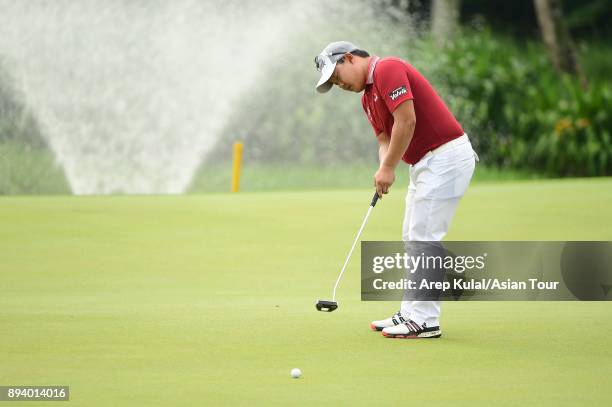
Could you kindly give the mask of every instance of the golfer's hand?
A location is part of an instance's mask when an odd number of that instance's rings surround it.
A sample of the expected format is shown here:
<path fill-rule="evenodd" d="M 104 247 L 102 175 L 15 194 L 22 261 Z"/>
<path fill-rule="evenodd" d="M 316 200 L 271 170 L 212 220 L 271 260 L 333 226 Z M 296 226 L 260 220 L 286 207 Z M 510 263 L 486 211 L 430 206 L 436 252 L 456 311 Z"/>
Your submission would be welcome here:
<path fill-rule="evenodd" d="M 388 193 L 391 186 L 395 180 L 395 172 L 393 168 L 382 165 L 379 169 L 374 176 L 374 180 L 377 193 L 382 199 L 382 195 Z"/>

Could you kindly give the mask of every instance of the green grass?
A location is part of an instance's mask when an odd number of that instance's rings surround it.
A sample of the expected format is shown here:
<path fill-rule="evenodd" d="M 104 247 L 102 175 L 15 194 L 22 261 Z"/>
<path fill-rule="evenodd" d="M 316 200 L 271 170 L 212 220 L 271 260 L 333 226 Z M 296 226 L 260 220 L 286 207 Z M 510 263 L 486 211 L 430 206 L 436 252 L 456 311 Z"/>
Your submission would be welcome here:
<path fill-rule="evenodd" d="M 358 163 L 324 167 L 311 165 L 291 165 L 256 163 L 247 163 L 241 171 L 240 186 L 241 191 L 247 192 L 264 191 L 293 191 L 309 189 L 329 189 L 366 188 L 373 184 L 373 177 L 377 167 L 377 163 Z M 231 184 L 232 163 L 203 165 L 198 171 L 190 188 L 190 193 L 229 192 Z M 478 164 L 474 177 L 473 182 L 495 182 L 511 180 L 536 179 L 543 176 L 530 172 L 525 171 L 490 168 Z M 408 166 L 401 164 L 396 171 L 397 183 L 404 184 L 408 182 Z"/>
<path fill-rule="evenodd" d="M 443 339 L 431 341 L 390 340 L 368 330 L 368 322 L 397 311 L 397 303 L 361 303 L 359 290 L 359 252 L 355 257 L 339 290 L 341 309 L 329 315 L 315 312 L 314 300 L 328 297 L 335 278 L 369 202 L 371 188 L 356 190 L 134 197 L 5 197 L 0 199 L 0 339 L 0 384 L 70 384 L 72 406 L 302 405 L 386 405 L 411 404 L 442 405 L 606 405 L 610 398 L 612 307 L 606 302 L 512 302 L 444 303 L 442 317 Z M 612 178 L 474 184 L 460 205 L 448 238 L 453 240 L 516 239 L 612 239 Z M 363 237 L 368 240 L 399 240 L 404 194 L 398 187 L 377 206 Z M 294 381 L 289 374 L 292 367 L 301 367 L 304 377 Z"/>

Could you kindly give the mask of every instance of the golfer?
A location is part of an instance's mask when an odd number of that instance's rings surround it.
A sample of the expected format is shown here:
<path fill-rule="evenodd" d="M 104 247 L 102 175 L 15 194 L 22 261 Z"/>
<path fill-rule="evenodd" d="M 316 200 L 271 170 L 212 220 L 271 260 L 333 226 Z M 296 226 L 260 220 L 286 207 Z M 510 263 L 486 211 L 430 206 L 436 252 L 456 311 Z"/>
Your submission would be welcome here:
<path fill-rule="evenodd" d="M 403 225 L 403 241 L 441 241 L 447 232 L 459 201 L 468 187 L 478 158 L 461 126 L 431 85 L 412 65 L 396 57 L 381 58 L 373 56 L 348 41 L 330 42 L 315 59 L 317 69 L 322 74 L 316 86 L 318 92 L 325 93 L 335 85 L 345 90 L 363 94 L 362 99 L 363 108 L 378 141 L 380 166 L 374 175 L 375 187 L 380 197 L 388 193 L 395 180 L 395 171 L 401 159 L 410 167 L 410 182 L 408 187 Z M 440 301 L 402 301 L 400 311 L 388 318 L 371 322 L 371 327 L 387 337 L 408 338 L 440 338 Z"/>

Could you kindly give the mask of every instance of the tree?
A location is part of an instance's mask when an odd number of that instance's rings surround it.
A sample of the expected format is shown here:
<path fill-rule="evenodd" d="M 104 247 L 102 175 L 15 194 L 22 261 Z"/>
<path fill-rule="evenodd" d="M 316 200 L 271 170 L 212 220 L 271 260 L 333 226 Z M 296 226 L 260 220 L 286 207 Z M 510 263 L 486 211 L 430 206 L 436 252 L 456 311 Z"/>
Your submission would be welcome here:
<path fill-rule="evenodd" d="M 442 46 L 446 45 L 452 39 L 458 24 L 460 12 L 460 0 L 433 0 L 431 7 L 432 32 L 437 43 Z"/>
<path fill-rule="evenodd" d="M 569 31 L 563 19 L 563 12 L 561 4 L 559 0 L 534 0 L 534 4 L 537 18 L 543 39 L 555 69 L 560 73 L 566 73 L 580 77 L 584 84 L 587 84 L 582 75 L 575 46 L 572 39 Z"/>

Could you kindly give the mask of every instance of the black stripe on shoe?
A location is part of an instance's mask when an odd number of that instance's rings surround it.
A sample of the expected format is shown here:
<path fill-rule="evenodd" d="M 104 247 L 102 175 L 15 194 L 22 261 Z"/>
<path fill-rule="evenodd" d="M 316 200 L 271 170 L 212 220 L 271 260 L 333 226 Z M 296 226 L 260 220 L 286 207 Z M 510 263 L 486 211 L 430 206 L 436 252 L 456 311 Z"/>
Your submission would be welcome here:
<path fill-rule="evenodd" d="M 395 325 L 399 325 L 399 324 L 407 322 L 403 317 L 402 318 L 401 312 L 399 312 L 397 313 L 391 317 L 392 321 L 394 324 Z"/>

